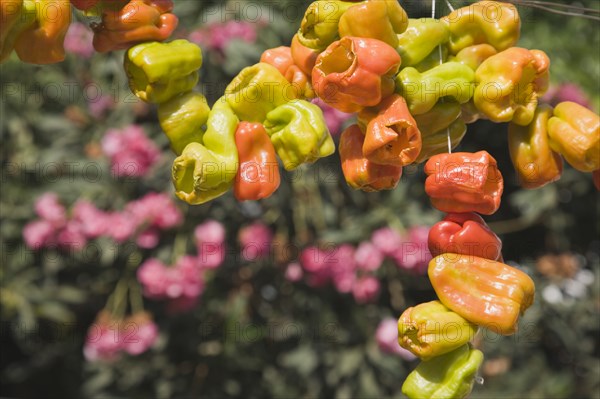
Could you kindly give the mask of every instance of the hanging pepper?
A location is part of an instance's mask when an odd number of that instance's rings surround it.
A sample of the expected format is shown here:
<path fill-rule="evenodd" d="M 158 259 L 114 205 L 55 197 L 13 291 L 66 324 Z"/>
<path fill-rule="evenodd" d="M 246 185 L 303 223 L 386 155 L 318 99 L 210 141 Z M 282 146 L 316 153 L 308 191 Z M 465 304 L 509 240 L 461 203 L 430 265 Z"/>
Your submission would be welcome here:
<path fill-rule="evenodd" d="M 297 34 L 301 44 L 311 49 L 321 51 L 339 38 L 338 27 L 339 20 L 346 10 L 356 4 L 352 2 L 335 0 L 317 0 L 310 4 L 301 22 L 300 28 Z"/>
<path fill-rule="evenodd" d="M 468 102 L 473 95 L 475 74 L 470 68 L 457 62 L 447 62 L 422 73 L 412 67 L 408 67 L 401 70 L 396 79 L 396 91 L 400 93 L 406 100 L 413 115 L 417 115 L 425 113 L 432 109 L 441 97 L 451 97 L 456 101 L 462 104 Z"/>
<path fill-rule="evenodd" d="M 570 165 L 579 170 L 585 172 L 591 172 L 600 168 L 600 117 L 590 110 L 574 102 L 561 102 L 554 109 L 553 115 L 548 121 L 548 133 L 550 140 L 550 147 L 555 151 L 560 153 Z"/>
<path fill-rule="evenodd" d="M 388 97 L 375 107 L 364 109 L 359 115 L 359 120 L 366 125 L 366 134 L 363 146 L 363 155 L 372 162 L 384 165 L 404 166 L 414 162 L 421 150 L 421 134 L 414 119 L 410 113 L 403 97 L 396 94 Z"/>
<path fill-rule="evenodd" d="M 368 192 L 393 189 L 397 186 L 402 174 L 402 166 L 383 165 L 377 164 L 364 157 L 362 149 L 365 137 L 359 126 L 355 124 L 350 126 L 341 134 L 339 144 L 339 154 L 343 173 L 346 181 L 352 188 L 362 190 Z"/>
<path fill-rule="evenodd" d="M 392 94 L 394 90 L 394 77 L 400 66 L 401 60 L 394 48 L 385 43 L 375 39 L 367 39 L 352 37 L 345 37 L 333 43 L 323 52 L 319 55 L 312 73 L 312 81 L 315 92 L 323 101 L 342 112 L 351 113 L 360 111 L 363 107 L 374 106 L 380 103 L 382 99 Z"/>
<path fill-rule="evenodd" d="M 2 0 L 0 3 L 0 20 L 2 23 L 0 26 L 0 63 L 6 60 L 12 53 L 16 41 L 20 34 L 36 22 L 36 2 L 32 1 L 14 0 L 10 1 Z"/>
<path fill-rule="evenodd" d="M 261 56 L 260 62 L 263 62 L 274 66 L 286 79 L 290 83 L 296 88 L 299 98 L 310 98 L 314 97 L 314 92 L 310 83 L 309 78 L 294 62 L 291 51 L 291 48 L 286 46 L 281 46 L 276 48 L 265 50 Z"/>
<path fill-rule="evenodd" d="M 439 102 L 429 111 L 423 114 L 415 116 L 415 120 L 421 133 L 422 145 L 421 151 L 414 162 L 420 163 L 435 155 L 448 151 L 448 132 L 450 135 L 451 145 L 451 149 L 456 148 L 460 143 L 466 132 L 466 126 L 464 122 L 460 117 L 461 113 L 461 105 L 453 101 L 448 101 L 444 102 Z"/>
<path fill-rule="evenodd" d="M 202 142 L 192 142 L 185 147 L 181 155 L 174 160 L 172 171 L 172 177 L 176 195 L 182 200 L 193 205 L 204 203 L 222 195 L 230 189 L 233 184 L 238 168 L 238 154 L 235 141 L 235 134 L 238 123 L 238 119 L 225 100 L 221 97 L 215 104 L 209 114 L 206 132 L 202 135 Z"/>
<path fill-rule="evenodd" d="M 398 320 L 398 341 L 401 346 L 423 360 L 428 360 L 432 358 L 452 351 L 468 343 L 476 334 L 478 327 L 446 307 L 440 301 L 431 301 L 406 309 Z"/>
<path fill-rule="evenodd" d="M 416 64 L 412 66 L 418 71 L 422 73 L 427 71 L 448 61 L 448 51 L 447 46 L 442 46 L 432 50 L 425 58 Z M 440 56 L 440 48 L 441 50 L 441 59 Z M 408 66 L 407 64 L 403 66 Z"/>
<path fill-rule="evenodd" d="M 262 124 L 245 122 L 240 122 L 235 133 L 235 141 L 237 148 L 240 163 L 234 184 L 234 195 L 238 201 L 257 200 L 269 197 L 276 191 L 280 183 L 280 179 L 279 168 L 273 145 Z"/>
<path fill-rule="evenodd" d="M 461 152 L 449 154 L 447 153 L 436 155 L 430 158 L 425 165 L 424 170 L 428 177 L 425 183 L 425 191 L 430 197 L 432 205 L 439 210 L 448 213 L 476 212 L 488 215 L 492 214 L 499 208 L 503 187 L 503 178 L 497 167 L 496 161 L 487 151 L 480 151 L 476 153 L 467 153 Z"/>
<path fill-rule="evenodd" d="M 535 289 L 533 280 L 524 272 L 500 262 L 478 257 L 449 253 L 445 253 L 434 258 L 429 263 L 428 274 L 433 287 L 439 299 L 443 304 L 469 321 L 503 335 L 510 335 L 516 332 L 519 317 L 533 304 Z"/>
<path fill-rule="evenodd" d="M 533 119 L 534 113 L 538 103 L 538 98 L 547 90 L 548 84 L 550 60 L 543 51 L 512 47 L 486 59 L 479 67 L 474 75 L 477 86 L 474 95 L 474 103 L 479 111 L 486 115 L 489 119 L 495 122 L 512 122 L 524 126 L 529 125 Z"/>
<path fill-rule="evenodd" d="M 450 32 L 449 44 L 452 54 L 456 54 L 461 50 L 469 46 L 486 43 L 491 45 L 500 52 L 515 45 L 519 39 L 521 22 L 517 8 L 512 4 L 495 1 L 480 1 L 470 5 L 457 9 L 440 20 L 447 25 Z"/>
<path fill-rule="evenodd" d="M 300 43 L 299 39 L 297 34 L 293 36 L 291 43 L 291 52 L 294 64 L 298 66 L 303 73 L 310 77 L 317 58 L 320 53 L 321 52 L 307 47 Z"/>
<path fill-rule="evenodd" d="M 284 76 L 285 76 L 286 80 L 291 83 L 294 87 L 298 95 L 298 99 L 311 99 L 317 97 L 312 87 L 310 80 L 310 75 L 306 75 L 297 65 L 291 65 L 287 70 Z"/>
<path fill-rule="evenodd" d="M 189 91 L 197 84 L 199 77 L 198 71 L 202 64 L 202 53 L 200 47 L 185 40 L 180 39 L 169 43 L 150 42 L 137 45 L 127 51 L 124 61 L 124 68 L 129 80 L 129 87 L 136 96 L 144 101 L 152 103 L 160 103 L 165 102 L 179 94 Z"/>
<path fill-rule="evenodd" d="M 68 0 L 35 0 L 34 5 L 29 2 L 24 2 L 24 25 L 17 21 L 18 31 L 24 26 L 28 26 L 19 33 L 14 42 L 14 49 L 21 61 L 34 64 L 49 64 L 63 61 L 65 57 L 65 53 L 63 45 L 64 39 L 71 21 L 71 8 Z M 28 11 L 32 6 L 35 10 L 35 21 L 31 24 L 29 21 L 30 16 Z"/>
<path fill-rule="evenodd" d="M 459 62 L 469 67 L 475 72 L 481 64 L 487 59 L 492 56 L 498 53 L 496 49 L 492 46 L 488 44 L 480 44 L 467 47 L 463 49 L 459 52 L 455 56 L 451 57 L 451 61 Z"/>
<path fill-rule="evenodd" d="M 338 28 L 340 37 L 348 36 L 377 39 L 386 43 L 393 47 L 398 47 L 398 35 L 404 32 L 408 25 L 408 17 L 405 11 L 400 5 L 397 0 L 387 0 L 383 1 L 365 1 L 349 7 L 340 19 Z"/>
<path fill-rule="evenodd" d="M 413 19 L 409 19 L 408 27 L 403 34 L 398 35 L 398 41 L 397 50 L 401 57 L 403 67 L 414 66 L 423 61 L 428 55 L 433 54 L 437 61 L 436 65 L 440 65 L 439 51 L 438 46 L 447 42 L 449 37 L 449 31 L 445 24 L 436 19 L 427 18 Z"/>
<path fill-rule="evenodd" d="M 160 125 L 170 142 L 172 150 L 175 154 L 180 155 L 185 147 L 192 142 L 201 142 L 203 133 L 202 127 L 207 123 L 210 110 L 206 98 L 201 94 L 192 92 L 188 92 L 158 105 L 158 117 Z"/>
<path fill-rule="evenodd" d="M 304 163 L 311 163 L 322 157 L 330 156 L 335 150 L 335 145 L 327 127 L 321 108 L 316 105 L 304 100 L 294 100 L 279 106 L 267 114 L 264 126 L 286 170 L 292 170 Z"/>
<path fill-rule="evenodd" d="M 409 374 L 402 387 L 402 393 L 410 399 L 422 399 L 426 398 L 437 399 L 462 399 L 467 397 L 472 390 L 477 372 L 483 360 L 483 353 L 466 344 L 453 351 L 427 361 L 423 361 Z"/>
<path fill-rule="evenodd" d="M 243 121 L 263 123 L 268 113 L 279 106 L 299 97 L 298 89 L 287 81 L 277 68 L 267 63 L 261 62 L 252 66 L 244 68 L 231 82 L 226 88 L 224 97 L 239 119 Z"/>
<path fill-rule="evenodd" d="M 510 122 L 508 129 L 508 141 L 510 156 L 522 187 L 530 189 L 541 187 L 559 179 L 562 173 L 563 165 L 562 157 L 550 148 L 548 133 L 548 123 L 553 111 L 551 106 L 543 104 L 536 109 L 533 120 L 529 126 L 521 126 Z"/>
<path fill-rule="evenodd" d="M 178 24 L 178 18 L 172 13 L 173 5 L 172 0 L 131 0 L 128 4 L 117 10 L 106 9 L 102 10 L 102 22 L 92 27 L 94 34 L 93 44 L 96 51 L 102 53 L 110 51 L 125 49 L 142 42 L 151 41 L 163 41 L 169 38 Z"/>
<path fill-rule="evenodd" d="M 464 255 L 473 256 L 494 260 L 499 260 L 501 256 L 502 242 L 494 232 L 490 229 L 482 218 L 478 214 L 471 212 L 466 213 L 451 213 L 445 216 L 443 220 L 437 223 L 430 229 L 428 237 L 428 248 L 433 257 L 446 253 L 456 253 Z"/>

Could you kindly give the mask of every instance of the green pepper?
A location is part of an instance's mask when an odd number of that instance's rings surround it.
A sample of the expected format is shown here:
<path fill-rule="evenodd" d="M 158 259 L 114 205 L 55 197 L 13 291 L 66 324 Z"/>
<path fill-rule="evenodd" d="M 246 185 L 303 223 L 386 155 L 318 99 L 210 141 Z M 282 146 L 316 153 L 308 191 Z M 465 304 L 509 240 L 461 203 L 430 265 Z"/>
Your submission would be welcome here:
<path fill-rule="evenodd" d="M 192 142 L 185 147 L 181 155 L 174 160 L 172 172 L 172 176 L 177 196 L 184 201 L 190 204 L 201 204 L 211 200 L 225 193 L 232 187 L 238 166 L 238 154 L 235 141 L 235 134 L 239 120 L 222 97 L 215 104 L 209 114 L 206 131 L 202 137 L 202 142 Z"/>
<path fill-rule="evenodd" d="M 427 361 L 423 361 L 409 374 L 402 387 L 402 393 L 412 399 L 432 398 L 437 399 L 461 399 L 469 395 L 473 387 L 477 371 L 483 360 L 483 353 L 466 344 L 453 351 Z"/>
<path fill-rule="evenodd" d="M 140 44 L 130 48 L 125 55 L 124 64 L 126 73 L 129 79 L 129 85 L 133 93 L 141 100 L 152 103 L 160 103 L 165 102 L 179 94 L 189 91 L 197 84 L 199 77 L 198 69 L 202 66 L 202 53 L 200 47 L 185 40 L 176 40 L 169 43 L 149 42 Z"/>
<path fill-rule="evenodd" d="M 299 88 L 288 82 L 281 72 L 274 66 L 264 62 L 260 62 L 252 66 L 244 68 L 231 82 L 225 90 L 224 98 L 240 120 L 243 121 L 263 123 L 268 113 L 279 106 L 284 104 L 291 100 L 296 99 L 299 95 Z"/>
<path fill-rule="evenodd" d="M 0 19 L 2 22 L 0 29 L 0 62 L 4 61 L 11 55 L 18 37 L 26 30 L 36 22 L 36 2 L 32 0 L 15 0 L 11 1 L 4 1 L 0 2 Z"/>
<path fill-rule="evenodd" d="M 385 42 L 395 48 L 398 44 L 398 35 L 404 32 L 408 25 L 409 20 L 405 11 L 400 5 L 397 0 L 386 0 L 384 1 L 367 1 L 361 2 L 347 9 L 340 19 L 338 28 L 340 37 L 349 36 L 376 39 Z"/>
<path fill-rule="evenodd" d="M 339 38 L 338 25 L 340 19 L 346 10 L 351 7 L 357 4 L 352 2 L 333 0 L 319 0 L 313 2 L 306 11 L 297 35 L 300 43 L 308 48 L 321 51 L 334 41 Z"/>
<path fill-rule="evenodd" d="M 470 341 L 474 336 L 478 329 L 476 325 L 469 322 L 458 314 L 445 307 L 440 301 L 431 301 L 406 309 L 398 320 L 398 341 L 400 345 L 422 359 L 427 360 L 454 350 Z"/>
<path fill-rule="evenodd" d="M 321 107 L 304 100 L 294 100 L 280 106 L 268 113 L 264 125 L 267 132 L 286 170 L 292 170 L 304 163 L 314 162 L 319 158 L 331 155 L 335 150 L 335 146 L 326 124 Z"/>
<path fill-rule="evenodd" d="M 449 52 L 447 46 L 439 46 L 433 50 L 422 60 L 418 63 L 413 66 L 416 69 L 421 73 L 427 71 L 448 61 L 448 56 Z M 441 60 L 440 57 L 440 47 L 441 49 Z"/>
<path fill-rule="evenodd" d="M 440 98 L 448 96 L 462 104 L 468 102 L 471 98 L 475 89 L 474 85 L 475 75 L 472 69 L 458 62 L 447 62 L 421 74 L 416 68 L 409 67 L 405 68 L 400 72 L 396 78 L 396 91 L 406 98 L 410 110 L 413 115 L 417 115 L 422 114 L 431 110 Z"/>
<path fill-rule="evenodd" d="M 461 105 L 454 101 L 449 101 L 445 102 L 439 102 L 429 111 L 423 114 L 415 116 L 415 120 L 421 133 L 422 143 L 421 151 L 414 162 L 420 163 L 435 155 L 448 151 L 448 132 L 450 135 L 451 149 L 456 148 L 460 143 L 466 132 L 466 126 L 464 121 L 460 118 L 461 114 Z"/>
<path fill-rule="evenodd" d="M 415 19 L 409 19 L 408 27 L 404 33 L 398 35 L 398 41 L 397 50 L 401 57 L 403 67 L 414 66 L 425 59 L 428 55 L 435 51 L 438 55 L 437 57 L 439 65 L 439 59 L 438 46 L 447 42 L 449 37 L 449 31 L 445 24 L 436 19 L 427 18 Z"/>
<path fill-rule="evenodd" d="M 173 152 L 180 155 L 185 147 L 192 142 L 201 142 L 203 133 L 202 127 L 206 124 L 210 110 L 205 97 L 201 94 L 192 92 L 188 92 L 158 105 L 158 116 L 161 127 L 170 141 Z"/>

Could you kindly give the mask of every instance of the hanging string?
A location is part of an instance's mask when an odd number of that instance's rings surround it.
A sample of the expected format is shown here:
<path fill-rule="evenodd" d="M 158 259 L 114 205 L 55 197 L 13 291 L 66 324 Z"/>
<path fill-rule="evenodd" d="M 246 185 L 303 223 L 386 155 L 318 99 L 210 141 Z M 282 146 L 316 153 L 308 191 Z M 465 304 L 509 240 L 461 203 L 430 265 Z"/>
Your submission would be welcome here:
<path fill-rule="evenodd" d="M 561 15 L 571 16 L 598 21 L 600 21 L 600 9 L 596 9 L 573 5 L 534 0 L 509 0 L 507 1 L 516 5 L 524 6 L 549 12 Z M 566 11 L 569 10 L 579 11 L 580 12 Z"/>

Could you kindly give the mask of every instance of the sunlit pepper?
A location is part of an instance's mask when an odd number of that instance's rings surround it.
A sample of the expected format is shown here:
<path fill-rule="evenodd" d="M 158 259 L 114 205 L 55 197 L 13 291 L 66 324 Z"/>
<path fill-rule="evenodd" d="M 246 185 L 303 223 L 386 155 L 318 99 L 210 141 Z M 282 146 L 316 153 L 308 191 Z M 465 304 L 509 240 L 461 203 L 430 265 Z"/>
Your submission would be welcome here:
<path fill-rule="evenodd" d="M 320 53 L 320 51 L 309 48 L 300 43 L 299 39 L 297 34 L 293 36 L 291 43 L 291 52 L 294 63 L 308 76 L 311 76 L 313 67 L 314 67 L 317 58 Z"/>
<path fill-rule="evenodd" d="M 468 102 L 473 95 L 475 74 L 470 68 L 457 62 L 447 62 L 422 73 L 412 67 L 408 67 L 401 70 L 396 79 L 397 86 L 396 91 L 406 98 L 410 110 L 413 115 L 418 115 L 427 112 L 433 108 L 440 98 L 445 97 L 451 97 L 456 101 L 462 104 Z"/>
<path fill-rule="evenodd" d="M 340 19 L 346 10 L 357 4 L 349 1 L 329 0 L 317 0 L 310 4 L 303 17 L 300 28 L 297 34 L 301 44 L 311 49 L 322 51 L 333 42 L 339 38 L 338 25 Z"/>
<path fill-rule="evenodd" d="M 36 2 L 32 0 L 2 0 L 0 3 L 0 34 L 0 62 L 5 61 L 11 54 L 14 48 L 15 43 L 20 34 L 29 27 L 35 23 L 36 19 Z"/>
<path fill-rule="evenodd" d="M 521 186 L 530 189 L 541 187 L 559 179 L 562 173 L 563 165 L 562 157 L 550 148 L 548 133 L 548 121 L 552 115 L 553 107 L 543 104 L 537 108 L 532 122 L 527 126 L 521 126 L 510 122 L 508 129 L 508 141 L 510 156 L 514 167 L 517 173 Z"/>
<path fill-rule="evenodd" d="M 231 82 L 226 88 L 224 97 L 239 119 L 243 121 L 263 123 L 268 113 L 279 106 L 299 97 L 299 89 L 287 81 L 277 68 L 264 62 L 260 62 L 252 66 L 244 68 Z"/>
<path fill-rule="evenodd" d="M 439 46 L 433 50 L 422 60 L 418 63 L 412 66 L 418 71 L 422 73 L 442 64 L 448 61 L 448 51 L 447 46 Z M 440 50 L 441 52 L 441 59 L 440 56 Z"/>
<path fill-rule="evenodd" d="M 343 112 L 351 113 L 360 111 L 363 107 L 374 106 L 380 103 L 382 99 L 392 94 L 395 86 L 394 77 L 400 66 L 401 60 L 394 48 L 383 42 L 375 39 L 367 39 L 352 37 L 345 37 L 333 43 L 323 52 L 319 55 L 312 73 L 313 88 L 318 96 L 326 103 Z"/>
<path fill-rule="evenodd" d="M 200 47 L 185 40 L 176 40 L 169 43 L 150 42 L 137 45 L 129 49 L 125 56 L 124 63 L 125 71 L 129 80 L 129 87 L 136 96 L 144 101 L 152 103 L 160 103 L 165 102 L 179 94 L 189 91 L 197 84 L 199 77 L 198 69 L 202 66 L 202 55 Z"/>
<path fill-rule="evenodd" d="M 281 105 L 268 113 L 264 125 L 267 132 L 286 170 L 292 170 L 304 163 L 311 163 L 320 158 L 331 155 L 335 150 L 335 145 L 327 127 L 321 107 L 304 100 L 293 100 L 285 104 Z"/>
<path fill-rule="evenodd" d="M 299 98 L 314 98 L 314 93 L 310 80 L 310 75 L 305 74 L 300 67 L 294 64 L 294 60 L 292 56 L 291 48 L 286 46 L 281 46 L 276 48 L 265 50 L 261 56 L 260 62 L 264 62 L 273 66 L 286 78 L 286 80 L 297 88 Z"/>
<path fill-rule="evenodd" d="M 424 170 L 428 177 L 425 183 L 425 191 L 429 196 L 434 207 L 441 211 L 449 213 L 477 212 L 488 215 L 492 214 L 499 208 L 503 189 L 503 178 L 497 166 L 496 160 L 486 151 L 480 151 L 476 153 L 467 153 L 463 152 L 438 154 L 430 158 L 425 165 Z"/>
<path fill-rule="evenodd" d="M 202 142 L 193 142 L 187 145 L 180 156 L 173 161 L 172 176 L 176 195 L 182 200 L 190 204 L 202 204 L 222 195 L 232 187 L 238 168 L 238 153 L 235 141 L 235 134 L 238 123 L 238 119 L 225 100 L 221 98 L 215 104 L 209 114 L 206 132 L 202 135 Z"/>
<path fill-rule="evenodd" d="M 398 41 L 397 50 L 401 57 L 403 67 L 414 66 L 424 60 L 427 56 L 433 52 L 437 57 L 437 64 L 439 64 L 439 53 L 438 46 L 447 42 L 449 36 L 449 32 L 445 24 L 436 19 L 427 18 L 415 19 L 410 18 L 408 27 L 404 33 L 398 35 Z"/>
<path fill-rule="evenodd" d="M 550 60 L 544 52 L 539 50 L 531 50 L 513 47 L 490 57 L 483 62 L 476 71 L 475 80 L 477 85 L 474 95 L 474 103 L 479 111 L 483 113 L 491 120 L 495 122 L 508 122 L 512 121 L 517 124 L 525 126 L 531 123 L 538 103 L 538 98 L 547 90 L 548 84 Z"/>
<path fill-rule="evenodd" d="M 461 111 L 461 105 L 453 101 L 447 101 L 443 102 L 439 102 L 428 112 L 415 116 L 415 120 L 421 133 L 422 148 L 415 162 L 420 163 L 435 155 L 448 151 L 448 134 L 450 135 L 451 149 L 456 148 L 460 143 L 466 132 L 466 124 L 460 119 Z"/>
<path fill-rule="evenodd" d="M 385 165 L 405 166 L 413 162 L 421 151 L 421 134 L 414 119 L 410 113 L 403 97 L 395 94 L 388 97 L 375 107 L 363 110 L 359 116 L 359 120 L 366 125 L 366 133 L 363 148 L 363 156 L 374 163 Z M 364 121 L 368 119 L 368 125 Z"/>
<path fill-rule="evenodd" d="M 466 344 L 453 351 L 420 363 L 408 376 L 402 387 L 402 393 L 410 399 L 465 399 L 472 390 L 477 372 L 484 358 L 482 352 Z"/>
<path fill-rule="evenodd" d="M 235 133 L 235 141 L 237 148 L 239 160 L 239 167 L 234 184 L 234 195 L 238 201 L 253 200 L 257 200 L 268 197 L 274 193 L 280 185 L 280 179 L 279 168 L 273 145 L 262 124 L 245 122 L 240 122 Z"/>
<path fill-rule="evenodd" d="M 487 59 L 492 56 L 498 53 L 496 49 L 492 46 L 488 44 L 480 44 L 467 47 L 463 49 L 450 59 L 452 61 L 458 62 L 470 67 L 474 71 Z"/>
<path fill-rule="evenodd" d="M 385 0 L 383 1 L 365 1 L 352 6 L 340 17 L 338 29 L 340 37 L 348 36 L 377 39 L 387 43 L 393 47 L 397 47 L 398 43 L 398 35 L 404 32 L 408 25 L 408 16 L 397 0 Z"/>
<path fill-rule="evenodd" d="M 464 255 L 475 256 L 493 260 L 497 260 L 501 257 L 502 243 L 496 234 L 490 229 L 482 218 L 478 214 L 471 212 L 466 213 L 451 213 L 445 216 L 443 220 L 431 227 L 428 237 L 428 248 L 433 257 L 446 253 L 456 253 Z"/>
<path fill-rule="evenodd" d="M 158 116 L 160 125 L 170 142 L 172 150 L 175 154 L 180 155 L 185 147 L 192 142 L 201 142 L 203 133 L 202 127 L 207 123 L 210 110 L 205 97 L 201 94 L 192 92 L 188 92 L 158 105 Z"/>
<path fill-rule="evenodd" d="M 479 328 L 446 307 L 440 301 L 431 301 L 406 309 L 398 320 L 398 341 L 401 346 L 423 360 L 427 360 L 454 350 L 469 342 L 474 336 Z"/>
<path fill-rule="evenodd" d="M 535 289 L 533 280 L 524 272 L 500 262 L 473 256 L 449 253 L 445 253 L 434 258 L 429 262 L 428 275 L 433 287 L 439 299 L 443 304 L 469 321 L 503 335 L 512 335 L 516 330 L 519 317 L 533 304 Z"/>
<path fill-rule="evenodd" d="M 339 144 L 339 154 L 343 173 L 346 181 L 352 188 L 362 190 L 368 192 L 393 189 L 397 186 L 402 174 L 402 166 L 382 165 L 374 163 L 365 158 L 362 150 L 365 137 L 357 124 L 350 126 L 341 134 Z"/>
<path fill-rule="evenodd" d="M 450 34 L 449 44 L 452 54 L 456 54 L 461 50 L 469 46 L 486 43 L 492 45 L 496 50 L 501 51 L 513 46 L 518 42 L 520 35 L 520 28 L 521 22 L 517 8 L 512 4 L 495 1 L 481 1 L 455 10 L 441 19 L 448 27 Z"/>
<path fill-rule="evenodd" d="M 117 50 L 126 49 L 138 43 L 149 41 L 163 41 L 169 38 L 178 24 L 178 18 L 172 13 L 173 5 L 172 0 L 131 0 L 128 4 L 117 10 L 103 9 L 102 14 L 102 22 L 92 27 L 94 33 L 93 46 L 100 53 Z"/>
<path fill-rule="evenodd" d="M 555 151 L 560 153 L 570 165 L 579 170 L 585 172 L 591 172 L 600 168 L 600 117 L 590 110 L 574 102 L 561 102 L 554 109 L 553 115 L 548 121 L 548 133 L 550 140 L 550 147 Z"/>
<path fill-rule="evenodd" d="M 19 34 L 14 42 L 14 49 L 21 61 L 34 64 L 49 64 L 63 61 L 65 57 L 65 53 L 63 45 L 64 39 L 71 21 L 71 8 L 69 0 L 35 0 L 34 8 L 36 13 L 35 22 L 31 24 Z M 27 5 L 25 9 L 30 9 Z"/>

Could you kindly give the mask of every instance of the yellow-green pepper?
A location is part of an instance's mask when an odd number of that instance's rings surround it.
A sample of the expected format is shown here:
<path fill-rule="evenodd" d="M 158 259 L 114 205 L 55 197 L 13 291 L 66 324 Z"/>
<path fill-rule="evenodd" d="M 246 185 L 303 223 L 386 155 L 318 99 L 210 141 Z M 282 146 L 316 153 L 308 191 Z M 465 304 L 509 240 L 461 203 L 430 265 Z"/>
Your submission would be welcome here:
<path fill-rule="evenodd" d="M 189 91 L 197 84 L 199 77 L 198 69 L 202 66 L 202 55 L 200 47 L 186 40 L 179 39 L 169 43 L 149 42 L 140 44 L 130 48 L 125 55 L 124 65 L 129 81 L 130 88 L 137 97 L 144 101 L 152 103 L 160 103 L 165 102 L 180 94 Z"/>
<path fill-rule="evenodd" d="M 335 145 L 326 124 L 321 107 L 304 100 L 293 100 L 276 108 L 267 114 L 264 126 L 286 170 L 292 170 L 304 163 L 311 163 L 320 158 L 331 155 L 335 150 Z"/>
<path fill-rule="evenodd" d="M 349 1 L 327 0 L 316 0 L 307 9 L 301 22 L 301 26 L 297 34 L 299 42 L 308 48 L 320 51 L 339 38 L 338 26 L 340 19 L 346 10 L 351 7 L 357 4 Z"/>
<path fill-rule="evenodd" d="M 158 105 L 158 116 L 160 125 L 170 142 L 172 150 L 175 154 L 180 155 L 185 147 L 192 142 L 201 142 L 203 133 L 202 127 L 206 124 L 210 110 L 205 97 L 201 94 L 193 92 L 188 92 Z"/>
<path fill-rule="evenodd" d="M 0 27 L 0 63 L 6 60 L 11 54 L 14 48 L 17 39 L 21 33 L 35 23 L 36 19 L 36 2 L 32 0 L 14 0 L 8 1 L 4 0 L 0 2 L 0 19 L 3 23 Z"/>
<path fill-rule="evenodd" d="M 402 393 L 412 399 L 461 399 L 467 397 L 473 388 L 476 374 L 483 360 L 483 353 L 466 344 L 453 351 L 427 361 L 423 361 L 409 374 L 402 387 Z"/>
<path fill-rule="evenodd" d="M 448 50 L 447 46 L 443 45 L 434 49 L 422 60 L 418 63 L 412 66 L 416 69 L 421 73 L 427 71 L 448 61 Z M 441 58 L 440 55 L 440 48 L 441 50 Z"/>
<path fill-rule="evenodd" d="M 492 56 L 497 54 L 496 49 L 492 46 L 488 44 L 480 44 L 467 47 L 462 50 L 455 56 L 450 57 L 450 60 L 453 61 L 458 62 L 470 67 L 475 72 L 481 64 L 487 59 Z"/>
<path fill-rule="evenodd" d="M 232 187 L 238 168 L 238 153 L 235 142 L 235 134 L 239 120 L 222 97 L 215 104 L 209 114 L 206 131 L 202 137 L 202 142 L 192 142 L 185 147 L 181 155 L 174 160 L 172 172 L 172 176 L 177 196 L 182 200 L 190 204 L 201 204 L 211 200 L 225 193 Z"/>
<path fill-rule="evenodd" d="M 431 110 L 441 97 L 450 97 L 462 104 L 468 102 L 473 95 L 475 74 L 472 69 L 458 62 L 447 62 L 423 73 L 421 73 L 412 67 L 402 69 L 396 78 L 396 91 L 400 93 L 407 101 L 410 110 L 413 115 L 417 115 L 425 113 Z"/>
<path fill-rule="evenodd" d="M 401 57 L 403 67 L 414 66 L 423 60 L 435 50 L 439 65 L 439 57 L 438 46 L 447 42 L 449 37 L 449 32 L 447 26 L 436 19 L 427 18 L 415 19 L 409 19 L 408 27 L 404 33 L 398 35 L 398 41 L 397 50 Z"/>
<path fill-rule="evenodd" d="M 243 121 L 263 123 L 268 113 L 279 106 L 284 104 L 294 99 L 298 98 L 300 88 L 287 81 L 281 72 L 274 66 L 264 62 L 260 62 L 252 66 L 244 68 L 231 82 L 225 90 L 224 98 L 240 120 Z"/>
<path fill-rule="evenodd" d="M 444 102 L 439 102 L 429 111 L 423 114 L 415 116 L 415 120 L 421 133 L 422 143 L 421 151 L 414 162 L 420 163 L 435 155 L 448 151 L 448 131 L 450 135 L 451 149 L 456 148 L 460 143 L 466 132 L 466 126 L 464 122 L 461 118 L 461 105 L 454 101 L 448 101 Z"/>

